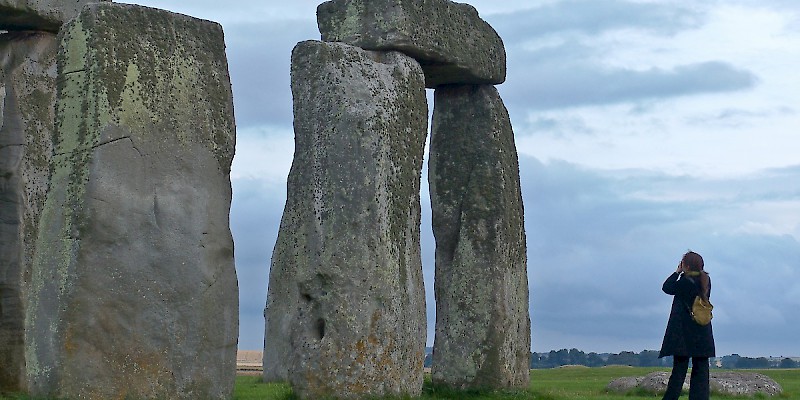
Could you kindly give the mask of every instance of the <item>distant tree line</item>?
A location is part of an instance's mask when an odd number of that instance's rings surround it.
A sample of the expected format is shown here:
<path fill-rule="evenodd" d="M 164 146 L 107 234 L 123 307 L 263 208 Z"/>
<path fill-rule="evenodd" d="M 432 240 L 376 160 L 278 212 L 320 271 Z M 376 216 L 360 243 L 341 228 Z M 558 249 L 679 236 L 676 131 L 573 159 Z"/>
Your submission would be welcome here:
<path fill-rule="evenodd" d="M 570 349 L 552 350 L 547 353 L 531 353 L 530 369 L 542 369 L 553 368 L 570 365 L 578 365 L 590 367 L 600 367 L 612 365 L 624 365 L 638 367 L 672 367 L 672 357 L 658 358 L 659 352 L 655 350 L 644 350 L 638 353 L 626 351 L 619 353 L 587 353 L 574 348 Z M 771 358 L 761 357 L 757 358 L 743 357 L 737 354 L 712 359 L 712 367 L 728 369 L 763 369 L 776 368 L 785 369 L 800 368 L 800 362 L 788 357 L 782 358 Z M 432 348 L 426 348 L 425 367 L 430 367 L 432 363 Z"/>
<path fill-rule="evenodd" d="M 787 369 L 800 368 L 800 362 L 799 362 L 787 357 L 781 358 L 773 358 L 759 357 L 757 358 L 743 357 L 736 354 L 730 355 L 719 358 L 719 365 L 721 368 L 732 369 L 763 369 L 774 368 Z"/>
<path fill-rule="evenodd" d="M 611 365 L 623 365 L 641 367 L 672 367 L 672 357 L 658 358 L 659 352 L 654 350 L 644 350 L 638 353 L 626 351 L 617 354 L 611 353 L 597 353 L 591 352 L 587 354 L 575 348 L 569 349 L 553 350 L 548 353 L 532 353 L 530 367 L 536 369 L 553 368 L 568 365 L 579 365 L 591 367 L 599 367 Z M 743 357 L 737 354 L 712 359 L 712 367 L 728 369 L 763 369 L 776 368 L 785 369 L 800 368 L 800 362 L 788 357 L 780 358 L 771 358 L 761 357 L 757 358 Z"/>
<path fill-rule="evenodd" d="M 638 353 L 626 351 L 619 353 L 599 353 L 591 352 L 587 354 L 580 350 L 574 348 L 570 349 L 553 350 L 548 353 L 532 353 L 530 367 L 533 369 L 553 368 L 568 365 L 580 365 L 590 367 L 600 367 L 610 365 L 624 365 L 642 367 L 662 367 L 671 366 L 672 362 L 671 358 L 658 359 L 659 352 L 652 350 L 644 350 Z"/>

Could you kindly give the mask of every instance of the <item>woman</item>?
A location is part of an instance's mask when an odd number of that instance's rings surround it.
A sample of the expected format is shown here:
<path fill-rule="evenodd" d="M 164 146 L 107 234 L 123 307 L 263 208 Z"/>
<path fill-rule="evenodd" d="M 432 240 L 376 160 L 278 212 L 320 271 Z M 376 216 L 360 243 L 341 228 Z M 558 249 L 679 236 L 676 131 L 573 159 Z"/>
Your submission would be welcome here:
<path fill-rule="evenodd" d="M 692 361 L 689 400 L 709 400 L 709 358 L 715 356 L 715 347 L 711 323 L 703 327 L 693 320 L 690 313 L 691 306 L 696 296 L 700 296 L 708 301 L 711 293 L 711 284 L 709 276 L 704 270 L 704 263 L 700 254 L 690 251 L 685 253 L 675 272 L 667 278 L 662 287 L 666 294 L 674 296 L 669 319 L 659 357 L 673 356 L 673 367 L 665 395 L 662 399 L 669 400 L 678 399 L 688 368 L 690 357 Z"/>

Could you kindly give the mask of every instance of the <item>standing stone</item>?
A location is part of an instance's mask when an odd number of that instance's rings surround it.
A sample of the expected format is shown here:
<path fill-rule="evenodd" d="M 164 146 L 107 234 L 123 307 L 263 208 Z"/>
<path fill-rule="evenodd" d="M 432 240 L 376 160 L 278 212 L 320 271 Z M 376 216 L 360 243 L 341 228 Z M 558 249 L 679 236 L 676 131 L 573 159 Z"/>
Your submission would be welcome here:
<path fill-rule="evenodd" d="M 430 147 L 429 178 L 436 249 L 435 291 L 437 312 L 432 377 L 434 382 L 457 388 L 494 388 L 527 387 L 529 380 L 530 325 L 528 309 L 528 290 L 526 268 L 526 247 L 517 155 L 508 114 L 494 86 L 455 85 L 437 88 Z"/>
<path fill-rule="evenodd" d="M 85 4 L 111 0 L 0 0 L 0 30 L 32 30 L 57 32 L 64 23 L 78 15 Z"/>
<path fill-rule="evenodd" d="M 51 33 L 12 32 L 0 35 L 0 361 L 0 391 L 18 392 L 25 391 L 24 331 L 26 283 L 29 279 L 40 212 L 43 208 L 48 187 L 54 117 L 57 39 Z"/>
<path fill-rule="evenodd" d="M 426 87 L 433 88 L 446 84 L 501 84 L 506 78 L 506 56 L 502 40 L 493 28 L 479 17 L 477 10 L 472 6 L 445 0 L 331 0 L 319 5 L 317 11 L 318 26 L 324 41 L 346 43 L 369 50 L 395 50 L 403 52 L 419 61 L 425 73 Z"/>
<path fill-rule="evenodd" d="M 419 238 L 420 212 L 419 193 L 427 114 L 423 72 L 416 61 L 398 52 L 371 52 L 343 44 L 309 41 L 298 44 L 292 54 L 292 87 L 294 98 L 295 154 L 288 180 L 287 202 L 272 260 L 266 311 L 265 380 L 288 379 L 300 398 L 315 399 L 330 396 L 338 398 L 410 394 L 419 395 L 422 385 L 425 336 L 425 312 Z"/>
<path fill-rule="evenodd" d="M 27 375 L 32 395 L 88 399 L 226 399 L 232 397 L 238 330 L 238 299 L 229 216 L 231 193 L 229 174 L 234 149 L 235 133 L 231 93 L 222 29 L 218 24 L 151 8 L 123 4 L 99 3 L 88 6 L 61 30 L 56 117 L 56 142 L 51 185 L 43 213 L 34 261 L 26 326 Z"/>

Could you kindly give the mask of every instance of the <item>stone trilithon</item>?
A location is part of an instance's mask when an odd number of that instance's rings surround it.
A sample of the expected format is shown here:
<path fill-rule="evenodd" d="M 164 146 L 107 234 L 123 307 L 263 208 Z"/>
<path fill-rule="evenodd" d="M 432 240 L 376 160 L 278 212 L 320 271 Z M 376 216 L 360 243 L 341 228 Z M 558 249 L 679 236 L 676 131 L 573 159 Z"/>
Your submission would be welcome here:
<path fill-rule="evenodd" d="M 445 0 L 335 0 L 322 3 L 316 11 L 323 42 L 302 42 L 295 48 L 292 58 L 292 85 L 295 119 L 295 155 L 288 181 L 288 198 L 273 256 L 265 319 L 264 380 L 289 380 L 300 398 L 327 396 L 351 398 L 420 392 L 425 318 L 419 254 L 419 171 L 425 137 L 426 104 L 423 87 L 436 88 L 429 175 L 436 245 L 436 283 L 437 315 L 433 376 L 436 383 L 457 388 L 506 388 L 527 386 L 530 344 L 526 248 L 517 156 L 509 116 L 494 86 L 506 80 L 505 52 L 501 39 L 471 6 Z"/>

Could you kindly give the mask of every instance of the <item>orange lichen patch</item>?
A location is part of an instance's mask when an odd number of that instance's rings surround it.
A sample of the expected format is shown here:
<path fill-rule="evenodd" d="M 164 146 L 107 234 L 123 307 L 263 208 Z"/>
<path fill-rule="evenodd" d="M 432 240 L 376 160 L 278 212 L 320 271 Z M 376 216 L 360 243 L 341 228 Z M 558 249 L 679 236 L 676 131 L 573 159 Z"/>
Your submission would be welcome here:
<path fill-rule="evenodd" d="M 363 340 L 359 340 L 356 344 L 356 362 L 360 364 L 363 364 L 366 360 L 366 351 L 367 347 L 365 342 Z"/>
<path fill-rule="evenodd" d="M 73 339 L 73 330 L 70 325 L 65 330 L 64 340 L 63 345 L 68 357 L 71 356 L 75 351 L 77 347 Z"/>
<path fill-rule="evenodd" d="M 80 391 L 86 398 L 94 400 L 124 400 L 130 398 L 160 398 L 168 395 L 170 391 L 167 387 L 173 378 L 165 365 L 164 355 L 158 353 L 130 352 L 126 354 L 118 354 L 104 360 L 107 368 L 114 371 L 118 371 L 114 380 L 105 382 L 101 384 L 94 384 L 85 390 Z"/>

